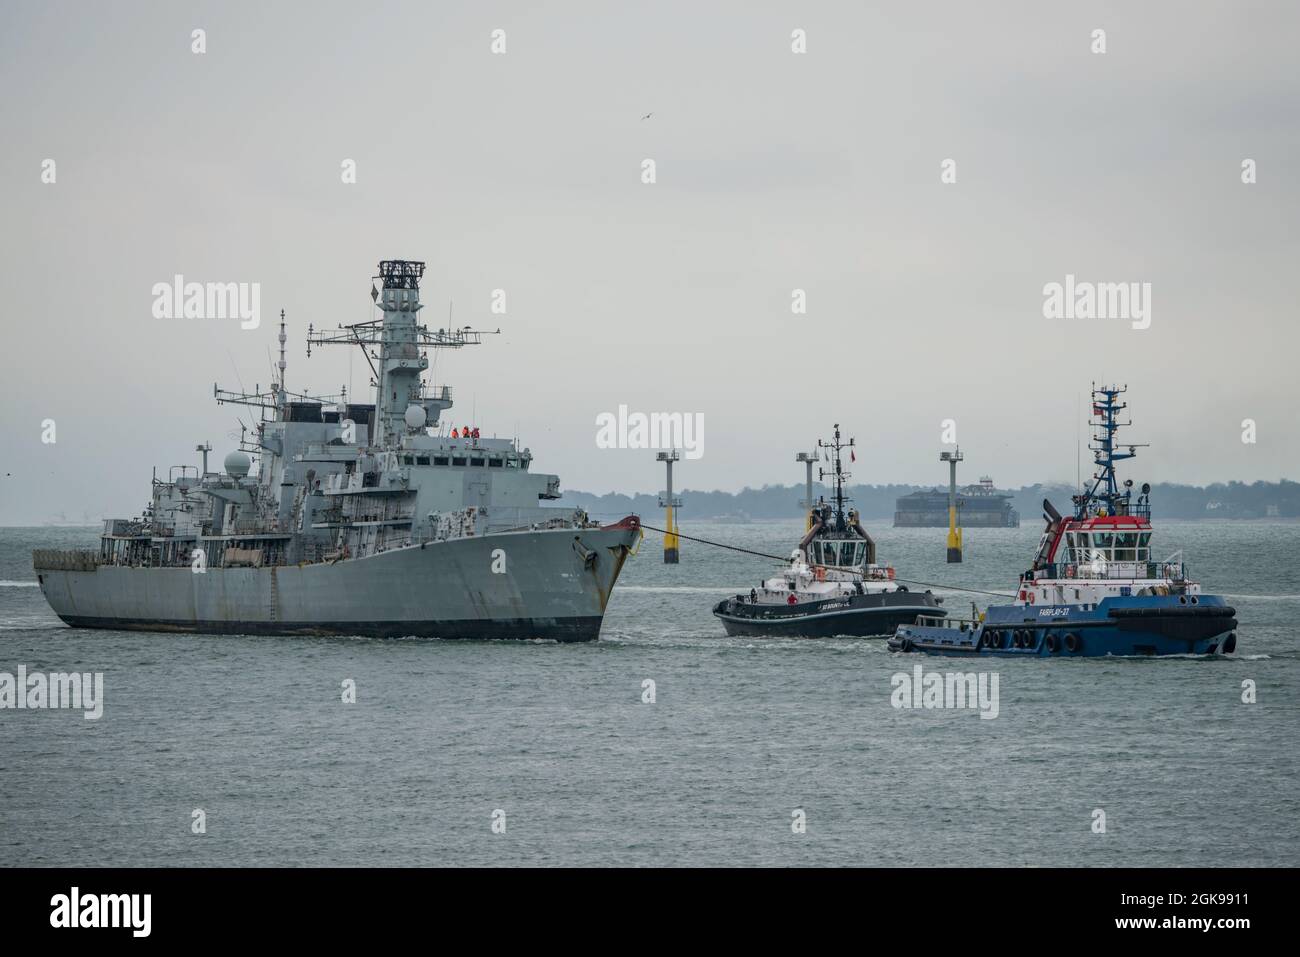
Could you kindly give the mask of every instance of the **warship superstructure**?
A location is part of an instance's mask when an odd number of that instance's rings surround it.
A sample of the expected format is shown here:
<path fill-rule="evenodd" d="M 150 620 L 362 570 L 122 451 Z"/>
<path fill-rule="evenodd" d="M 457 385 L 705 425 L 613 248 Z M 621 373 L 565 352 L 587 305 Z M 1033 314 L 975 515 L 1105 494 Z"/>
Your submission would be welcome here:
<path fill-rule="evenodd" d="M 532 453 L 512 440 L 481 437 L 477 427 L 460 431 L 441 421 L 453 402 L 450 388 L 427 386 L 428 350 L 480 344 L 482 333 L 467 328 L 430 330 L 419 321 L 422 262 L 385 259 L 370 291 L 383 317 L 324 333 L 309 329 L 307 344 L 360 346 L 373 374 L 374 403 L 292 393 L 286 387 L 283 312 L 277 377 L 267 392 L 239 393 L 213 388 L 216 401 L 259 408 L 262 420 L 218 472 L 207 471 L 208 444 L 199 445 L 204 467 L 173 466 L 166 480 L 154 476 L 150 503 L 139 518 L 105 520 L 99 551 L 35 551 L 32 559 L 43 593 L 60 618 L 75 627 L 225 633 L 596 640 L 608 600 L 625 560 L 642 535 L 636 516 L 603 527 L 579 511 L 544 505 L 560 497 L 558 476 L 531 472 Z"/>

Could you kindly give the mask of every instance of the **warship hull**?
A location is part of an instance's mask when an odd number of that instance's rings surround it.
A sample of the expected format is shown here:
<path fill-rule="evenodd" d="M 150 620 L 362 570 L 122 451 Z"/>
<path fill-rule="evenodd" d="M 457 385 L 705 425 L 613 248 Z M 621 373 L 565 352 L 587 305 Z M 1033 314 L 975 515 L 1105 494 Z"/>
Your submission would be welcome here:
<path fill-rule="evenodd" d="M 535 639 L 587 642 L 598 638 L 607 602 L 626 558 L 640 538 L 639 527 L 616 527 L 513 532 L 412 545 L 361 558 L 271 567 L 211 567 L 199 573 L 188 567 L 146 567 L 88 562 L 85 553 L 39 552 L 34 561 L 43 593 L 59 618 L 74 627 L 216 634 L 406 636 L 478 639 Z"/>

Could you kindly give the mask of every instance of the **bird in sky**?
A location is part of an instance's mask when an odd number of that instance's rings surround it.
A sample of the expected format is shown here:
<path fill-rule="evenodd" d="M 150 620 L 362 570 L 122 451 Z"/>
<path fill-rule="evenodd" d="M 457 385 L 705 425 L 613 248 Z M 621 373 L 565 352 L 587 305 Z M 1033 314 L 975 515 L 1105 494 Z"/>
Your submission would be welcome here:
<path fill-rule="evenodd" d="M 650 118 L 652 115 L 653 117 L 653 111 L 646 114 L 641 118 L 642 120 L 643 121 Z"/>

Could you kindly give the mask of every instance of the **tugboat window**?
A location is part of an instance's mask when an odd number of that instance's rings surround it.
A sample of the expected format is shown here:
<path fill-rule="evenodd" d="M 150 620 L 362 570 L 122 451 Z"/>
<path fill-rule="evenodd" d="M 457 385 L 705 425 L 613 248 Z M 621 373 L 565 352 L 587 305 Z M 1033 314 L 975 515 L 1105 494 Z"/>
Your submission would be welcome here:
<path fill-rule="evenodd" d="M 1103 562 L 1107 562 L 1111 560 L 1111 549 L 1113 538 L 1112 533 L 1093 533 L 1092 538 L 1093 547 L 1091 557 L 1092 561 Z"/>
<path fill-rule="evenodd" d="M 1121 562 L 1132 562 L 1136 560 L 1137 533 L 1121 533 L 1116 535 L 1116 541 L 1115 560 Z"/>

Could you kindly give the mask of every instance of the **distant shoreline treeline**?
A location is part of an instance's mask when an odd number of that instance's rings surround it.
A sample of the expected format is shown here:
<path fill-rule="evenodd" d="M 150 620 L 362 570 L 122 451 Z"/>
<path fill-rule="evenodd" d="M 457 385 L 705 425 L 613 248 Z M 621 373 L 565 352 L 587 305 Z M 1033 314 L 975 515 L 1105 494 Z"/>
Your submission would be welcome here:
<path fill-rule="evenodd" d="M 1278 482 L 1218 483 L 1203 487 L 1173 484 L 1157 484 L 1152 487 L 1151 500 L 1153 517 L 1259 519 L 1300 517 L 1300 483 L 1284 480 Z M 746 488 L 738 492 L 682 490 L 679 494 L 683 501 L 682 517 L 705 519 L 725 518 L 781 519 L 799 516 L 803 485 L 779 486 L 767 485 L 757 489 Z M 659 511 L 658 496 L 648 494 L 626 495 L 615 493 L 600 495 L 579 491 L 567 491 L 557 505 L 571 508 L 580 507 L 599 519 L 636 513 L 647 516 Z M 893 521 L 896 499 L 919 490 L 932 490 L 934 486 L 898 485 L 852 485 L 847 491 L 865 519 Z M 1003 491 L 1013 495 L 1012 504 L 1020 514 L 1022 523 L 1036 523 L 1040 517 L 1042 500 L 1048 497 L 1061 512 L 1067 512 L 1074 487 L 1037 484 Z M 828 494 L 825 486 L 815 484 L 814 496 Z"/>

